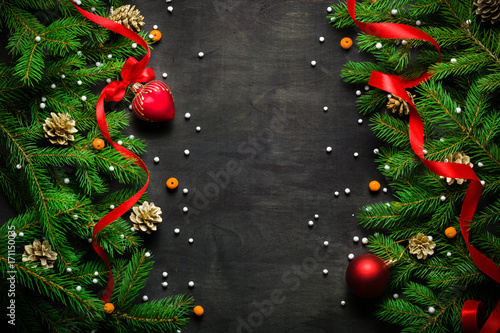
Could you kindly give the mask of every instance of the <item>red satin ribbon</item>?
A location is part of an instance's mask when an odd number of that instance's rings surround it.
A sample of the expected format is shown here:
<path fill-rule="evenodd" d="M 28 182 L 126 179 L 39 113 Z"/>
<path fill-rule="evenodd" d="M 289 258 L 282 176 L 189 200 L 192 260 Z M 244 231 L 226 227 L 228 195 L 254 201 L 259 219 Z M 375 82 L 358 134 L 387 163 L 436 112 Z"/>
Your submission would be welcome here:
<path fill-rule="evenodd" d="M 469 241 L 469 228 L 479 201 L 482 190 L 482 185 L 472 168 L 467 165 L 426 160 L 423 153 L 424 141 L 424 130 L 422 120 L 412 101 L 408 96 L 405 88 L 413 87 L 429 79 L 433 74 L 425 73 L 413 80 L 406 80 L 400 76 L 387 74 L 373 71 L 369 80 L 369 84 L 404 99 L 409 105 L 410 109 L 409 132 L 410 143 L 413 150 L 430 171 L 443 177 L 469 179 L 470 183 L 462 205 L 460 217 L 460 228 L 471 257 L 479 269 L 500 284 L 500 268 L 490 259 L 473 247 Z M 434 45 L 439 53 L 439 62 L 441 58 L 439 45 L 431 36 L 416 28 L 402 24 L 390 23 L 365 23 L 357 21 L 355 15 L 355 0 L 347 0 L 347 8 L 352 19 L 363 32 L 373 36 L 392 39 L 419 39 L 427 41 Z M 464 303 L 462 314 L 462 321 L 465 332 L 478 332 L 477 317 L 483 302 L 469 300 Z M 500 327 L 500 298 L 495 309 L 481 329 L 480 333 L 496 333 Z"/>
<path fill-rule="evenodd" d="M 149 45 L 136 33 L 122 25 L 103 17 L 88 12 L 80 8 L 73 3 L 76 9 L 84 16 L 90 20 L 106 28 L 122 35 L 136 42 L 147 50 L 147 54 L 139 61 L 132 57 L 126 60 L 121 72 L 122 81 L 113 81 L 106 86 L 101 93 L 96 106 L 96 115 L 98 126 L 102 134 L 112 146 L 126 158 L 134 160 L 134 163 L 144 170 L 147 176 L 146 184 L 134 195 L 116 208 L 111 211 L 99 220 L 93 228 L 92 243 L 93 248 L 107 266 L 109 271 L 109 276 L 107 286 L 101 298 L 105 302 L 109 301 L 113 290 L 114 284 L 113 277 L 109 261 L 105 252 L 96 236 L 103 228 L 110 224 L 121 216 L 134 206 L 144 193 L 148 186 L 149 182 L 149 173 L 145 164 L 136 154 L 112 141 L 109 132 L 106 120 L 104 106 L 104 101 L 118 101 L 122 100 L 126 92 L 128 85 L 135 82 L 147 82 L 156 78 L 152 68 L 145 68 L 149 61 L 150 55 Z"/>

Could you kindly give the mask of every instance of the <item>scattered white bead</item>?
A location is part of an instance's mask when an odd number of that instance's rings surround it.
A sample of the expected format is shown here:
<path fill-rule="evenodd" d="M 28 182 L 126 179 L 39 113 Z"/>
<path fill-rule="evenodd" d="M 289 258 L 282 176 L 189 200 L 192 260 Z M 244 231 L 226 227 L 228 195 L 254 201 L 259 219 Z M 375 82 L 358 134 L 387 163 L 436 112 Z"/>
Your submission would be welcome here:
<path fill-rule="evenodd" d="M 108 54 L 107 58 L 110 59 L 112 59 L 113 55 L 112 54 Z"/>
<path fill-rule="evenodd" d="M 376 147 L 373 151 L 374 154 L 379 154 L 379 149 L 377 148 Z"/>
<path fill-rule="evenodd" d="M 326 275 L 328 274 L 328 270 L 327 269 L 323 269 L 323 274 Z"/>
<path fill-rule="evenodd" d="M 175 228 L 174 231 L 175 234 L 179 234 L 180 233 L 180 229 L 179 228 Z"/>
<path fill-rule="evenodd" d="M 81 286 L 77 286 L 76 288 L 76 292 L 77 290 L 78 292 L 82 290 L 82 287 Z"/>
<path fill-rule="evenodd" d="M 24 233 L 23 232 L 19 232 L 18 236 L 19 235 L 21 237 L 25 236 L 24 235 Z"/>
<path fill-rule="evenodd" d="M 381 49 L 382 48 L 382 44 L 379 42 L 380 43 L 376 43 L 376 47 L 377 49 Z"/>
<path fill-rule="evenodd" d="M 82 4 L 81 0 L 75 0 L 76 5 L 80 6 Z"/>
<path fill-rule="evenodd" d="M 92 281 L 93 284 L 97 284 L 98 283 L 98 279 L 94 278 Z"/>
<path fill-rule="evenodd" d="M 74 220 L 77 220 L 78 219 L 78 215 L 74 214 L 73 217 Z"/>
<path fill-rule="evenodd" d="M 123 141 L 122 140 L 118 140 L 117 143 L 119 145 L 123 145 Z"/>
<path fill-rule="evenodd" d="M 456 63 L 457 61 L 457 59 L 455 58 L 451 58 L 450 61 L 452 63 Z"/>
<path fill-rule="evenodd" d="M 481 180 L 480 183 L 484 186 L 486 182 L 483 180 Z"/>
<path fill-rule="evenodd" d="M 134 232 L 136 230 L 134 229 L 136 228 L 132 227 L 130 228 L 131 232 Z"/>
<path fill-rule="evenodd" d="M 455 113 L 461 113 L 461 111 L 462 111 L 460 107 L 457 107 L 455 111 L 457 112 Z"/>
<path fill-rule="evenodd" d="M 183 194 L 188 194 L 189 190 L 186 188 L 183 189 Z"/>
<path fill-rule="evenodd" d="M 349 188 L 347 188 L 344 190 L 345 194 L 350 194 L 350 192 L 351 192 Z"/>
<path fill-rule="evenodd" d="M 154 157 L 154 162 L 157 163 L 160 161 L 159 157 Z"/>
<path fill-rule="evenodd" d="M 153 39 L 154 37 L 154 35 L 153 34 L 149 34 L 148 38 L 149 36 L 149 39 Z"/>
<path fill-rule="evenodd" d="M 125 237 L 124 233 L 123 235 L 122 233 L 120 236 L 121 239 L 124 239 Z"/>
<path fill-rule="evenodd" d="M 77 85 L 81 86 L 82 85 L 82 81 L 80 80 L 78 80 L 77 83 Z"/>
<path fill-rule="evenodd" d="M 325 38 L 322 36 L 319 37 L 319 42 L 322 43 L 325 41 Z"/>
<path fill-rule="evenodd" d="M 427 236 L 430 242 L 431 241 L 433 240 L 433 237 L 431 236 Z"/>
<path fill-rule="evenodd" d="M 158 25 L 153 25 L 153 29 L 156 30 L 158 29 Z"/>
<path fill-rule="evenodd" d="M 96 8 L 95 7 L 91 7 L 91 11 L 94 12 L 96 11 Z"/>
<path fill-rule="evenodd" d="M 16 167 L 17 169 L 21 169 L 22 167 L 22 165 L 21 164 L 17 164 Z"/>
<path fill-rule="evenodd" d="M 441 201 L 445 201 L 446 199 L 446 198 L 443 194 L 440 198 Z"/>
<path fill-rule="evenodd" d="M 383 190 L 384 193 L 387 193 L 388 191 L 388 189 L 384 187 Z"/>
<path fill-rule="evenodd" d="M 392 94 L 388 94 L 387 97 L 388 98 L 392 98 Z"/>
<path fill-rule="evenodd" d="M 129 135 L 129 139 L 133 140 L 135 137 L 134 135 Z"/>
<path fill-rule="evenodd" d="M 386 170 L 390 170 L 390 166 L 389 165 L 385 165 L 384 168 Z"/>
<path fill-rule="evenodd" d="M 364 89 L 365 91 L 369 91 L 370 88 L 369 85 L 365 85 Z"/>
<path fill-rule="evenodd" d="M 408 42 L 406 40 L 402 40 L 401 43 L 403 45 L 407 45 Z"/>
<path fill-rule="evenodd" d="M 66 76 L 63 74 L 62 73 L 60 77 L 62 78 L 60 79 L 65 79 Z"/>
<path fill-rule="evenodd" d="M 332 153 L 332 147 L 328 146 L 326 149 L 326 152 L 330 153 L 331 151 Z"/>
<path fill-rule="evenodd" d="M 312 62 L 311 60 L 311 65 L 312 67 L 316 66 L 317 62 L 314 60 Z"/>
<path fill-rule="evenodd" d="M 368 244 L 368 238 L 367 237 L 363 237 L 361 241 L 363 245 L 364 243 L 364 245 Z"/>
<path fill-rule="evenodd" d="M 163 278 L 165 278 L 169 275 L 168 274 L 167 272 L 163 272 L 162 275 Z"/>
<path fill-rule="evenodd" d="M 114 171 L 114 167 L 113 166 L 109 166 L 109 171 Z"/>
<path fill-rule="evenodd" d="M 149 299 L 147 295 L 144 295 L 142 298 L 142 300 L 145 302 L 149 300 L 147 299 Z"/>
<path fill-rule="evenodd" d="M 132 104 L 129 104 L 129 108 L 128 106 L 129 110 L 130 110 L 134 109 L 133 108 Z"/>
<path fill-rule="evenodd" d="M 84 101 L 88 100 L 87 99 L 87 98 L 84 94 L 82 97 L 81 95 L 81 100 Z"/>
<path fill-rule="evenodd" d="M 478 164 L 478 167 L 482 167 L 485 165 L 481 162 L 478 162 L 477 166 Z"/>
<path fill-rule="evenodd" d="M 173 12 L 173 6 L 168 6 L 167 9 L 169 12 Z"/>
<path fill-rule="evenodd" d="M 346 301 L 343 300 L 340 302 L 341 306 L 345 306 L 346 305 Z"/>
<path fill-rule="evenodd" d="M 350 216 L 354 217 L 356 215 L 354 213 Z"/>
<path fill-rule="evenodd" d="M 327 7 L 327 12 L 332 12 L 333 9 L 331 7 Z"/>
<path fill-rule="evenodd" d="M 199 52 L 198 55 L 199 58 L 203 58 L 204 57 L 204 53 L 203 52 Z"/>
<path fill-rule="evenodd" d="M 331 16 L 330 21 L 332 21 L 332 22 L 336 20 L 336 17 L 332 17 Z"/>
<path fill-rule="evenodd" d="M 137 42 L 136 44 L 135 42 L 131 44 L 131 47 L 135 49 L 136 47 L 137 49 Z"/>
<path fill-rule="evenodd" d="M 430 314 L 434 314 L 436 310 L 435 309 L 434 307 L 430 307 L 429 306 L 428 311 Z"/>
<path fill-rule="evenodd" d="M 96 67 L 99 67 L 103 65 L 99 62 L 97 62 L 95 63 Z"/>
<path fill-rule="evenodd" d="M 357 243 L 358 241 L 359 243 L 359 237 L 358 236 L 354 236 L 353 238 L 353 242 Z"/>
<path fill-rule="evenodd" d="M 334 194 L 337 198 L 339 196 L 339 192 L 337 191 L 335 191 Z"/>
<path fill-rule="evenodd" d="M 423 23 L 419 20 L 417 20 L 416 23 L 417 26 L 419 26 Z"/>
<path fill-rule="evenodd" d="M 41 97 L 42 102 L 45 102 L 47 100 L 46 97 Z"/>
<path fill-rule="evenodd" d="M 355 256 L 353 256 L 355 255 L 351 253 L 348 255 L 348 259 L 351 260 L 353 260 Z"/>
<path fill-rule="evenodd" d="M 67 273 L 71 273 L 72 271 L 72 270 L 69 266 L 66 270 Z"/>
<path fill-rule="evenodd" d="M 473 22 L 469 19 L 468 19 L 464 22 L 468 25 L 469 25 Z"/>
<path fill-rule="evenodd" d="M 314 225 L 314 223 L 311 219 L 308 223 L 309 228 L 310 227 L 313 227 Z"/>
<path fill-rule="evenodd" d="M 323 109 L 326 113 L 327 112 L 329 108 L 327 107 L 329 106 L 324 106 Z"/>
<path fill-rule="evenodd" d="M 185 114 L 185 119 L 190 119 L 191 118 L 191 114 L 188 112 L 186 113 Z"/>
<path fill-rule="evenodd" d="M 97 272 L 96 270 L 94 273 L 95 276 L 98 276 L 99 274 L 98 270 Z"/>
<path fill-rule="evenodd" d="M 429 152 L 425 149 L 423 149 L 423 154 L 427 154 Z"/>
<path fill-rule="evenodd" d="M 151 253 L 149 252 L 145 252 L 145 257 L 150 257 L 151 255 Z"/>
<path fill-rule="evenodd" d="M 88 238 L 88 243 L 92 243 L 92 238 Z"/>
<path fill-rule="evenodd" d="M 113 81 L 109 78 L 107 78 L 106 81 L 108 84 L 112 82 Z"/>
<path fill-rule="evenodd" d="M 398 14 L 398 10 L 396 9 L 392 9 L 391 12 L 392 15 L 397 15 Z"/>
<path fill-rule="evenodd" d="M 441 143 L 442 142 L 445 142 L 445 139 L 444 138 L 440 138 Z"/>
<path fill-rule="evenodd" d="M 190 288 L 194 287 L 194 282 L 193 281 L 189 281 L 188 284 L 188 285 Z"/>
<path fill-rule="evenodd" d="M 165 71 L 162 75 L 163 78 L 167 78 L 168 76 L 168 75 Z"/>
<path fill-rule="evenodd" d="M 184 150 L 184 155 L 188 156 L 190 153 L 191 152 L 187 149 Z"/>
<path fill-rule="evenodd" d="M 188 241 L 191 245 L 194 241 L 194 239 L 193 238 L 189 238 Z"/>
<path fill-rule="evenodd" d="M 69 184 L 70 183 L 70 179 L 68 178 L 64 178 L 63 182 L 66 184 Z"/>
<path fill-rule="evenodd" d="M 82 51 L 78 50 L 80 51 L 77 51 L 77 55 L 82 55 L 83 54 Z"/>
<path fill-rule="evenodd" d="M 162 287 L 166 288 L 167 286 L 168 288 L 168 283 L 165 281 L 161 283 Z"/>
<path fill-rule="evenodd" d="M 329 242 L 328 241 L 324 241 L 323 244 L 326 248 L 327 247 L 329 246 Z"/>
<path fill-rule="evenodd" d="M 36 36 L 35 39 L 35 40 L 37 43 L 41 41 L 41 37 L 40 36 Z"/>
<path fill-rule="evenodd" d="M 359 153 L 358 152 L 354 152 L 353 156 L 356 157 L 360 156 L 359 155 Z"/>
<path fill-rule="evenodd" d="M 452 255 L 452 253 L 451 252 L 447 252 L 446 256 L 447 255 L 449 257 L 453 256 Z"/>
<path fill-rule="evenodd" d="M 56 85 L 55 84 L 51 84 L 51 88 L 54 89 L 56 88 Z"/>
<path fill-rule="evenodd" d="M 361 90 L 356 90 L 355 94 L 358 96 L 360 96 L 362 94 Z"/>
<path fill-rule="evenodd" d="M 393 298 L 396 299 L 400 298 L 399 297 L 399 294 L 395 293 L 394 295 L 393 293 Z"/>
<path fill-rule="evenodd" d="M 317 214 L 315 214 L 314 217 L 315 219 L 319 219 L 319 215 Z"/>
<path fill-rule="evenodd" d="M 199 126 L 198 126 L 195 128 L 196 132 L 200 132 L 201 131 L 201 127 Z"/>
<path fill-rule="evenodd" d="M 189 208 L 187 207 L 183 207 L 183 212 L 186 213 L 188 212 Z"/>

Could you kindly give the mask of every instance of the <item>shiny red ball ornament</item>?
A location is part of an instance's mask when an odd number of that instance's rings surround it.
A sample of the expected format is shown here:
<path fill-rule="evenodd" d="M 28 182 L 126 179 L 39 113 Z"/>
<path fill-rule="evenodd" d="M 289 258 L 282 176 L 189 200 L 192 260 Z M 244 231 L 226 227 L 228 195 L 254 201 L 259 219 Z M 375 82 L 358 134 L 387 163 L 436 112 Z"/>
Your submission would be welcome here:
<path fill-rule="evenodd" d="M 387 264 L 380 258 L 372 254 L 365 254 L 357 257 L 350 263 L 346 271 L 346 281 L 349 288 L 355 295 L 364 298 L 372 298 L 378 296 L 384 292 L 388 285 L 390 276 Z"/>
<path fill-rule="evenodd" d="M 175 110 L 173 98 L 170 90 L 166 84 L 160 81 L 154 80 L 143 85 L 139 83 L 134 83 L 131 88 L 135 95 L 135 96 L 132 102 L 132 109 L 135 115 L 140 119 L 152 122 L 159 122 L 171 120 L 175 117 Z"/>

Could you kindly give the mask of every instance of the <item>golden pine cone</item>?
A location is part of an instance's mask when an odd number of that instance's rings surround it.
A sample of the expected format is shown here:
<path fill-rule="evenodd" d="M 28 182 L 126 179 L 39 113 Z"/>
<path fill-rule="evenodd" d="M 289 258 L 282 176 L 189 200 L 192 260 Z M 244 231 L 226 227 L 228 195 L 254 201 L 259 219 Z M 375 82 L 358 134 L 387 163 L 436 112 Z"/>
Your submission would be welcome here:
<path fill-rule="evenodd" d="M 64 114 L 51 112 L 51 117 L 46 118 L 43 125 L 44 135 L 53 144 L 64 145 L 68 145 L 68 141 L 74 141 L 73 133 L 79 132 L 75 127 L 75 120 L 71 120 L 70 114 Z"/>
<path fill-rule="evenodd" d="M 473 165 L 470 161 L 470 157 L 468 156 L 463 152 L 458 152 L 453 155 L 451 154 L 447 156 L 448 157 L 444 159 L 444 162 L 448 163 L 452 163 L 465 164 L 471 166 L 469 167 L 473 167 Z M 448 185 L 452 185 L 455 181 L 460 185 L 464 183 L 468 179 L 459 179 L 451 178 L 447 177 L 446 180 L 448 184 Z M 442 176 L 440 176 L 440 178 L 445 178 Z"/>
<path fill-rule="evenodd" d="M 480 16 L 482 22 L 489 22 L 493 24 L 500 20 L 500 0 L 474 0 L 474 5 L 478 7 L 476 10 L 476 15 Z"/>
<path fill-rule="evenodd" d="M 35 262 L 40 261 L 41 265 L 44 269 L 53 268 L 53 264 L 57 258 L 58 254 L 51 250 L 51 246 L 46 239 L 42 242 L 35 239 L 32 245 L 25 245 L 25 251 L 22 256 L 22 262 L 28 261 Z M 35 263 L 35 268 L 37 265 Z"/>
<path fill-rule="evenodd" d="M 428 255 L 433 255 L 436 244 L 426 236 L 422 233 L 418 233 L 417 235 L 412 237 L 409 241 L 409 249 L 411 254 L 417 255 L 417 259 L 426 259 Z"/>
<path fill-rule="evenodd" d="M 139 9 L 135 9 L 135 5 L 131 6 L 129 5 L 126 5 L 119 7 L 115 10 L 111 6 L 110 10 L 110 14 L 107 18 L 117 23 L 121 24 L 130 29 L 135 28 L 137 32 L 140 32 L 140 26 L 143 26 L 145 24 L 143 20 L 144 18 L 140 13 Z"/>
<path fill-rule="evenodd" d="M 157 231 L 157 225 L 163 221 L 161 216 L 162 212 L 160 207 L 156 207 L 153 203 L 149 204 L 146 200 L 142 205 L 133 207 L 130 219 L 132 222 L 135 230 L 145 232 L 149 234 L 153 231 Z"/>
<path fill-rule="evenodd" d="M 392 94 L 386 106 L 388 110 L 389 110 L 393 113 L 399 112 L 398 113 L 401 117 L 404 113 L 404 115 L 408 115 L 410 112 L 409 106 L 407 102 L 403 99 L 397 96 L 393 95 Z M 415 95 L 413 95 L 409 92 L 407 92 L 412 102 L 414 102 L 413 97 L 414 99 Z"/>

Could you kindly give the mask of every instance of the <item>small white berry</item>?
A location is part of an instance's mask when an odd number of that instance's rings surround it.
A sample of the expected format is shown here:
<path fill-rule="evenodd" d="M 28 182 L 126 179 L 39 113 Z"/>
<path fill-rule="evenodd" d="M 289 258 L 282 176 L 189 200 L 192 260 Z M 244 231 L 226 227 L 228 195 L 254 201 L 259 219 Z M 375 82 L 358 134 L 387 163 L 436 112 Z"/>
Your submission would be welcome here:
<path fill-rule="evenodd" d="M 327 154 L 328 153 L 332 152 L 332 147 L 328 146 L 326 149 Z"/>
<path fill-rule="evenodd" d="M 481 185 L 483 185 L 483 186 L 487 183 L 483 180 L 480 181 Z"/>
<path fill-rule="evenodd" d="M 18 236 L 19 235 L 21 237 L 25 236 L 24 235 L 24 233 L 23 232 L 19 232 Z"/>
<path fill-rule="evenodd" d="M 361 90 L 356 90 L 355 94 L 358 96 L 360 96 L 362 94 Z"/>
<path fill-rule="evenodd" d="M 168 282 L 165 281 L 161 283 L 162 287 L 166 288 L 167 286 L 168 288 Z"/>
<path fill-rule="evenodd" d="M 145 254 L 145 257 L 150 257 L 151 255 L 151 253 L 149 252 L 145 252 L 144 256 Z"/>
<path fill-rule="evenodd" d="M 129 135 L 129 139 L 133 140 L 135 137 L 134 135 Z"/>
<path fill-rule="evenodd" d="M 148 297 L 147 295 L 144 295 L 142 298 L 143 301 L 146 302 L 147 302 L 149 298 Z"/>
<path fill-rule="evenodd" d="M 342 307 L 343 305 L 343 308 L 346 304 L 346 301 L 342 300 L 340 303 Z"/>
<path fill-rule="evenodd" d="M 46 97 L 41 97 L 42 102 L 45 102 L 47 100 Z"/>
<path fill-rule="evenodd" d="M 311 219 L 308 223 L 309 228 L 310 227 L 313 227 L 314 225 L 314 223 Z"/>
<path fill-rule="evenodd" d="M 353 260 L 355 256 L 353 256 L 355 255 L 351 253 L 348 255 L 348 259 L 351 260 Z"/>
<path fill-rule="evenodd" d="M 429 241 L 432 241 L 433 239 L 433 237 L 431 236 L 427 236 Z"/>
<path fill-rule="evenodd" d="M 78 50 L 80 51 L 77 51 L 77 55 L 82 55 L 83 54 L 82 51 Z"/>
<path fill-rule="evenodd" d="M 74 214 L 73 217 L 74 220 L 77 220 L 78 219 L 78 215 Z"/>
<path fill-rule="evenodd" d="M 175 234 L 179 234 L 180 233 L 180 229 L 179 228 L 175 228 L 174 231 Z"/>
<path fill-rule="evenodd" d="M 199 126 L 198 126 L 195 128 L 196 132 L 200 132 L 201 131 L 201 127 Z"/>
<path fill-rule="evenodd" d="M 315 214 L 314 217 L 315 219 L 319 219 L 319 215 L 317 214 Z"/>
<path fill-rule="evenodd" d="M 327 12 L 332 12 L 333 9 L 331 7 L 327 7 Z"/>
<path fill-rule="evenodd" d="M 72 271 L 72 270 L 69 266 L 66 270 L 67 273 L 71 273 Z"/>
<path fill-rule="evenodd" d="M 379 154 L 379 149 L 377 148 L 376 147 L 373 151 L 374 154 Z"/>
<path fill-rule="evenodd" d="M 403 45 L 407 45 L 408 42 L 406 40 L 402 40 L 401 43 Z"/>
<path fill-rule="evenodd" d="M 92 281 L 93 284 L 97 284 L 98 283 L 98 279 L 94 278 Z"/>
<path fill-rule="evenodd" d="M 188 284 L 188 285 L 190 288 L 194 287 L 194 282 L 193 281 L 189 281 Z"/>
<path fill-rule="evenodd" d="M 462 111 L 460 107 L 457 107 L 455 111 L 457 112 L 455 113 L 461 113 L 461 111 Z"/>
<path fill-rule="evenodd" d="M 429 152 L 425 149 L 424 148 L 422 152 L 424 153 L 422 154 L 426 154 Z"/>
<path fill-rule="evenodd" d="M 417 26 L 419 26 L 423 23 L 419 20 L 417 20 L 416 23 Z"/>
<path fill-rule="evenodd" d="M 481 162 L 478 162 L 477 166 L 478 164 L 478 167 L 482 167 L 485 165 Z"/>
<path fill-rule="evenodd" d="M 384 193 L 387 193 L 388 191 L 388 189 L 384 187 L 383 190 Z"/>
<path fill-rule="evenodd" d="M 446 196 L 442 195 L 440 198 L 440 200 L 444 202 L 446 200 Z"/>
<path fill-rule="evenodd" d="M 183 194 L 188 194 L 189 192 L 190 191 L 186 188 L 183 189 Z"/>
<path fill-rule="evenodd" d="M 359 242 L 359 237 L 358 236 L 354 236 L 353 238 L 353 242 L 357 242 L 355 243 Z"/>
<path fill-rule="evenodd" d="M 94 12 L 96 11 L 96 8 L 95 7 L 91 7 L 91 11 Z"/>
<path fill-rule="evenodd" d="M 337 191 L 335 191 L 334 194 L 337 198 L 339 196 L 339 192 Z"/>
<path fill-rule="evenodd" d="M 81 86 L 82 85 L 82 81 L 80 80 L 78 80 L 77 83 L 77 85 Z"/>
<path fill-rule="evenodd" d="M 397 15 L 398 14 L 398 10 L 396 9 L 392 9 L 391 12 L 392 15 Z"/>
<path fill-rule="evenodd" d="M 165 71 L 162 75 L 163 78 L 167 78 L 168 76 L 168 75 Z"/>
<path fill-rule="evenodd" d="M 393 293 L 393 298 L 396 299 L 400 298 L 399 297 L 399 294 L 395 293 L 394 295 Z"/>
<path fill-rule="evenodd" d="M 123 145 L 123 141 L 122 140 L 118 140 L 117 143 L 119 145 Z"/>
<path fill-rule="evenodd" d="M 36 36 L 35 39 L 35 40 L 37 43 L 41 41 L 41 37 L 40 36 Z"/>
<path fill-rule="evenodd" d="M 327 247 L 329 246 L 329 242 L 328 241 L 324 241 L 323 244 L 326 248 Z"/>
<path fill-rule="evenodd" d="M 154 37 L 154 35 L 153 34 L 149 34 L 148 38 L 149 36 L 149 39 L 153 39 Z"/>
<path fill-rule="evenodd" d="M 109 171 L 114 171 L 114 167 L 113 166 L 109 166 Z"/>
<path fill-rule="evenodd" d="M 63 180 L 65 184 L 69 184 L 70 183 L 70 179 L 68 178 L 64 178 L 64 180 Z"/>
<path fill-rule="evenodd" d="M 376 43 L 376 47 L 377 49 L 381 49 L 382 48 L 382 44 L 379 42 L 380 43 Z"/>
<path fill-rule="evenodd" d="M 136 47 L 137 49 L 137 42 L 136 44 L 135 42 L 131 44 L 131 47 L 135 49 Z"/>
<path fill-rule="evenodd" d="M 98 276 L 99 274 L 98 270 L 97 272 L 96 270 L 94 273 L 95 276 Z"/>
<path fill-rule="evenodd" d="M 363 119 L 359 118 L 361 119 L 358 119 L 358 124 L 362 124 L 363 123 Z"/>
<path fill-rule="evenodd" d="M 323 274 L 326 275 L 328 274 L 328 270 L 327 269 L 323 269 Z"/>
<path fill-rule="evenodd" d="M 447 256 L 450 257 L 452 256 L 452 253 L 451 252 L 447 252 Z"/>
<path fill-rule="evenodd" d="M 158 25 L 153 25 L 153 29 L 156 30 L 158 29 Z"/>
<path fill-rule="evenodd" d="M 204 56 L 204 52 L 199 52 L 198 55 L 199 58 L 203 58 Z"/>
<path fill-rule="evenodd" d="M 84 94 L 82 97 L 81 95 L 81 100 L 84 101 L 88 100 L 87 99 L 87 98 Z"/>
<path fill-rule="evenodd" d="M 435 309 L 434 307 L 430 307 L 429 306 L 428 311 L 430 314 L 434 314 L 436 310 Z"/>
<path fill-rule="evenodd" d="M 107 78 L 106 81 L 108 84 L 112 82 L 113 81 L 109 78 Z"/>
<path fill-rule="evenodd" d="M 132 226 L 130 229 L 131 233 L 132 232 L 136 231 L 134 227 Z"/>
<path fill-rule="evenodd" d="M 344 190 L 345 194 L 350 194 L 350 192 L 351 192 L 349 188 L 347 188 Z"/>
<path fill-rule="evenodd" d="M 183 212 L 186 213 L 188 212 L 189 208 L 187 207 L 183 207 Z"/>
<path fill-rule="evenodd" d="M 359 155 L 359 153 L 358 152 L 354 152 L 353 156 L 356 157 L 360 156 Z"/>
<path fill-rule="evenodd" d="M 112 54 L 108 54 L 107 58 L 110 59 L 112 59 L 113 55 Z"/>
<path fill-rule="evenodd" d="M 88 243 L 92 243 L 92 238 L 88 238 Z"/>
<path fill-rule="evenodd" d="M 384 168 L 386 170 L 390 170 L 390 166 L 389 165 L 385 165 Z"/>
<path fill-rule="evenodd" d="M 22 167 L 22 165 L 21 164 L 17 164 L 16 167 L 17 169 L 21 169 Z"/>
<path fill-rule="evenodd" d="M 54 89 L 56 88 L 56 85 L 55 84 L 51 84 L 51 88 Z"/>
<path fill-rule="evenodd" d="M 191 152 L 187 149 L 184 150 L 184 155 L 188 156 L 190 153 Z"/>
<path fill-rule="evenodd" d="M 60 79 L 65 79 L 66 76 L 63 74 L 62 73 L 60 77 L 62 78 Z"/>
<path fill-rule="evenodd" d="M 155 156 L 157 157 L 154 157 L 154 162 L 157 163 L 160 161 L 159 157 Z"/>
<path fill-rule="evenodd" d="M 363 237 L 361 241 L 363 245 L 364 243 L 364 245 L 368 244 L 368 238 L 367 237 Z"/>
<path fill-rule="evenodd" d="M 194 241 L 194 239 L 193 238 L 189 238 L 188 241 L 188 243 L 192 244 Z"/>
<path fill-rule="evenodd" d="M 123 235 L 122 233 L 120 236 L 121 239 L 124 239 L 125 237 L 124 233 Z"/>
<path fill-rule="evenodd" d="M 167 9 L 169 12 L 173 12 L 173 6 L 168 6 Z"/>
<path fill-rule="evenodd" d="M 325 38 L 322 36 L 319 37 L 319 42 L 322 43 L 325 41 Z"/>
<path fill-rule="evenodd" d="M 96 67 L 100 67 L 102 64 L 99 62 L 97 62 L 95 63 Z"/>
<path fill-rule="evenodd" d="M 369 91 L 370 87 L 369 85 L 365 85 L 364 89 L 365 91 Z"/>
<path fill-rule="evenodd" d="M 163 278 L 165 278 L 169 275 L 168 274 L 167 272 L 163 272 L 162 275 Z"/>
<path fill-rule="evenodd" d="M 338 18 L 335 17 L 331 17 L 330 20 L 331 21 L 333 22 L 334 21 Z"/>
<path fill-rule="evenodd" d="M 311 60 L 311 65 L 312 67 L 316 66 L 317 62 L 314 60 L 312 62 Z"/>
<path fill-rule="evenodd" d="M 469 25 L 473 22 L 469 19 L 468 19 L 464 22 L 468 25 Z"/>
<path fill-rule="evenodd" d="M 455 58 L 451 58 L 450 61 L 452 63 L 456 63 L 457 61 L 457 59 Z"/>
<path fill-rule="evenodd" d="M 82 290 L 82 287 L 81 286 L 77 286 L 76 288 L 76 292 L 77 290 L 78 292 Z"/>
<path fill-rule="evenodd" d="M 327 112 L 329 108 L 327 107 L 329 106 L 324 106 L 323 109 L 326 113 Z"/>
<path fill-rule="evenodd" d="M 185 114 L 185 119 L 190 119 L 191 118 L 191 114 L 188 112 L 186 113 Z"/>
<path fill-rule="evenodd" d="M 130 109 L 128 110 L 133 110 L 133 108 L 132 104 L 129 104 L 128 108 Z"/>

